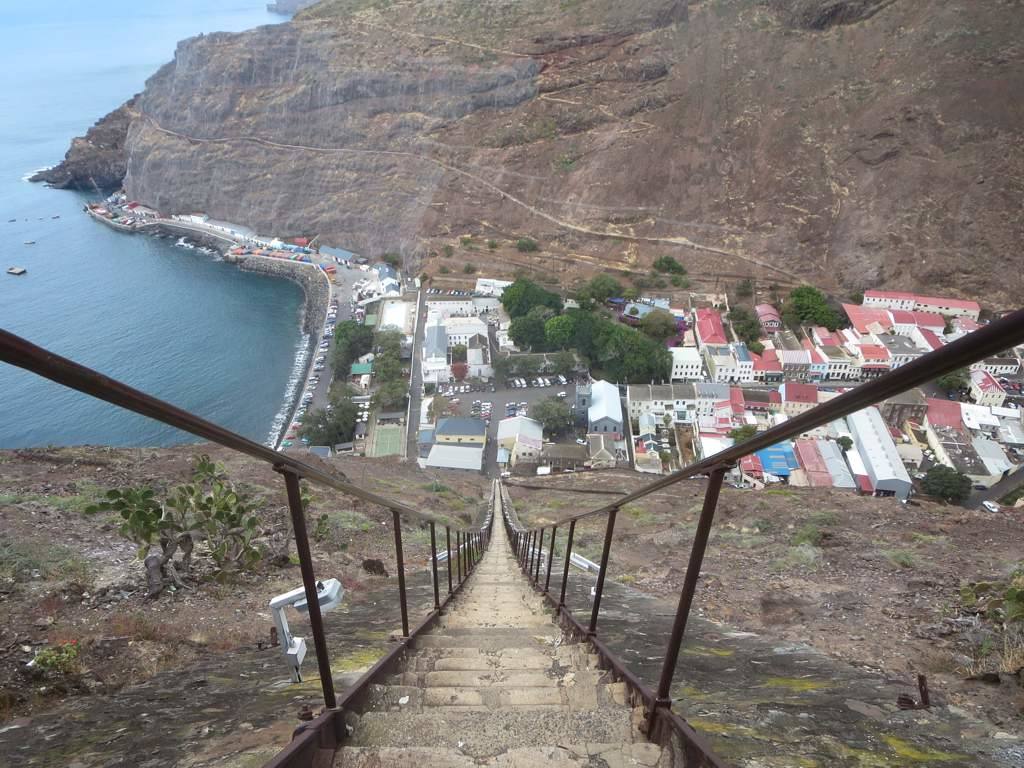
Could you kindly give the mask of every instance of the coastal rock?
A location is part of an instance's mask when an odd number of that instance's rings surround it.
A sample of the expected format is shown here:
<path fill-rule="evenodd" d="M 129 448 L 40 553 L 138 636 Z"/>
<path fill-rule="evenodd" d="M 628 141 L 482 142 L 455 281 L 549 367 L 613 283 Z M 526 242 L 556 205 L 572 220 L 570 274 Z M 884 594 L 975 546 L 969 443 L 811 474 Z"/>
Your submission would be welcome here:
<path fill-rule="evenodd" d="M 129 126 L 135 114 L 134 109 L 135 97 L 98 121 L 83 137 L 74 139 L 63 161 L 52 168 L 38 172 L 29 179 L 33 182 L 44 182 L 60 189 L 107 192 L 115 190 L 121 186 L 127 168 L 127 157 L 125 145 Z"/>
<path fill-rule="evenodd" d="M 1024 273 L 1004 267 L 1024 231 L 1017 190 L 1024 178 L 1024 126 L 1019 107 L 1024 70 L 1014 3 L 988 3 L 969 8 L 936 0 L 737 0 L 727 3 L 688 3 L 681 0 L 587 0 L 555 4 L 542 0 L 440 0 L 436 2 L 329 0 L 303 10 L 292 21 L 236 34 L 210 34 L 183 41 L 138 97 L 123 143 L 123 180 L 130 196 L 169 213 L 197 210 L 284 236 L 309 234 L 369 255 L 400 252 L 414 268 L 466 232 L 495 240 L 502 248 L 495 270 L 542 267 L 569 282 L 579 269 L 644 269 L 660 254 L 680 257 L 693 275 L 730 280 L 749 275 L 784 287 L 807 279 L 839 294 L 870 286 L 948 292 L 1008 306 L 1024 287 Z M 88 181 L 104 154 L 89 137 L 76 143 L 57 177 Z M 525 235 L 543 244 L 542 256 L 521 255 L 506 247 Z M 92 151 L 97 161 L 77 162 Z"/>

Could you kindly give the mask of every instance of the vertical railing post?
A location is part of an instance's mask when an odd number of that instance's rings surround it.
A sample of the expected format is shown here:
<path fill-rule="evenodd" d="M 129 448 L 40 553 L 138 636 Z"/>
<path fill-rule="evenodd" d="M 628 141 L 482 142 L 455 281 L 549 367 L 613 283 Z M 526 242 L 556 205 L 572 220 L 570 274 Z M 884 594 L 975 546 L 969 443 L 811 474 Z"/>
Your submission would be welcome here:
<path fill-rule="evenodd" d="M 429 525 L 430 527 L 430 535 L 432 562 L 432 581 L 434 600 L 434 610 L 440 610 L 439 587 L 439 583 L 437 565 L 437 554 L 436 539 L 435 524 L 432 520 Z"/>
<path fill-rule="evenodd" d="M 587 633 L 588 637 L 595 636 L 604 585 L 606 577 L 615 522 L 619 507 L 613 507 L 609 513 L 607 523 L 599 573 L 595 590 L 594 601 L 589 625 Z"/>
<path fill-rule="evenodd" d="M 539 584 L 541 562 L 543 558 L 543 548 L 545 533 L 545 529 L 541 528 L 538 548 L 537 561 L 535 567 L 535 573 L 532 580 L 533 580 L 534 584 Z"/>
<path fill-rule="evenodd" d="M 557 526 L 553 526 L 552 529 L 551 541 L 549 545 L 549 554 L 547 563 L 546 576 L 543 592 L 547 595 L 549 589 L 552 565 L 555 553 L 555 545 L 557 530 Z"/>
<path fill-rule="evenodd" d="M 666 651 L 654 704 L 648 716 L 652 722 L 658 708 L 671 706 L 671 699 L 669 694 L 688 618 L 692 605 L 706 547 L 726 469 L 722 467 L 711 471 L 702 509 L 695 534 L 673 625 Z"/>
<path fill-rule="evenodd" d="M 561 586 L 560 596 L 558 608 L 563 608 L 565 605 L 565 599 L 568 576 L 569 572 L 576 520 L 574 518 L 570 523 L 565 552 L 564 557 L 563 578 Z"/>
<path fill-rule="evenodd" d="M 287 496 L 308 610 L 325 704 L 328 709 L 336 709 L 336 700 L 317 588 L 305 520 L 305 516 L 298 475 L 278 465 L 277 470 L 284 476 Z"/>
<path fill-rule="evenodd" d="M 400 596 L 400 604 L 403 636 L 408 638 L 409 634 L 408 612 L 405 575 L 400 514 L 398 510 L 392 510 L 396 555 L 397 570 Z"/>
<path fill-rule="evenodd" d="M 537 534 L 536 531 L 532 531 L 530 535 L 528 556 L 526 566 L 526 573 L 529 579 L 532 575 L 533 563 L 535 557 L 536 541 Z"/>
<path fill-rule="evenodd" d="M 446 562 L 447 570 L 448 592 L 450 596 L 453 592 L 452 561 L 450 527 L 446 525 L 445 527 L 446 539 L 446 547 L 447 555 Z"/>
<path fill-rule="evenodd" d="M 461 586 L 463 580 L 462 571 L 462 548 L 461 544 L 462 540 L 461 536 L 461 532 L 457 531 L 456 534 L 456 544 L 457 568 L 458 584 Z"/>

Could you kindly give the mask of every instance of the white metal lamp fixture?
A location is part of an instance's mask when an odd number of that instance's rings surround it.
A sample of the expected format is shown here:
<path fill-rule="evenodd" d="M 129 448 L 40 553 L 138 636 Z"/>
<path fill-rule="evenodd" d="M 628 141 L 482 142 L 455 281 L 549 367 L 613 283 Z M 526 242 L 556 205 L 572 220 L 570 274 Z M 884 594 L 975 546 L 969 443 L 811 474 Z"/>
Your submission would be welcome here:
<path fill-rule="evenodd" d="M 269 604 L 286 662 L 291 672 L 292 682 L 302 682 L 300 668 L 307 651 L 304 638 L 291 635 L 284 608 L 292 606 L 301 613 L 308 613 L 308 606 L 304 587 L 299 587 L 290 591 L 274 597 Z M 317 582 L 317 595 L 321 613 L 325 613 L 340 604 L 344 596 L 344 589 L 337 579 L 333 578 Z"/>

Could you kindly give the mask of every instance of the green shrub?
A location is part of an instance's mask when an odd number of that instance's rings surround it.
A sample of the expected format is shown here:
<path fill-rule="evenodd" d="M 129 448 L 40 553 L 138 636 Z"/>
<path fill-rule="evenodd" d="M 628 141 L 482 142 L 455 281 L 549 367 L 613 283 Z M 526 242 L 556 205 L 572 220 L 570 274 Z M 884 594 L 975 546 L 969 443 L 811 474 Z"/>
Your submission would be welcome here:
<path fill-rule="evenodd" d="M 475 273 L 478 269 L 474 265 L 470 263 L 466 263 L 463 268 L 463 272 L 466 274 L 471 274 Z"/>
<path fill-rule="evenodd" d="M 535 252 L 539 250 L 537 242 L 529 238 L 521 238 L 517 240 L 516 247 L 519 252 Z"/>
<path fill-rule="evenodd" d="M 444 257 L 449 258 L 453 255 L 454 251 L 454 247 L 449 244 L 445 244 L 442 249 L 442 253 Z"/>
<path fill-rule="evenodd" d="M 439 273 L 445 275 L 450 273 L 450 269 L 447 266 L 443 265 L 439 268 Z"/>
<path fill-rule="evenodd" d="M 76 640 L 44 649 L 37 654 L 34 659 L 35 666 L 46 671 L 66 675 L 77 672 L 79 668 L 79 648 Z"/>
<path fill-rule="evenodd" d="M 486 245 L 489 250 L 496 250 L 498 247 L 498 242 L 493 239 L 488 239 Z"/>
<path fill-rule="evenodd" d="M 915 560 L 912 552 L 905 550 L 887 550 L 883 552 L 889 561 L 902 568 L 913 568 L 915 565 Z"/>

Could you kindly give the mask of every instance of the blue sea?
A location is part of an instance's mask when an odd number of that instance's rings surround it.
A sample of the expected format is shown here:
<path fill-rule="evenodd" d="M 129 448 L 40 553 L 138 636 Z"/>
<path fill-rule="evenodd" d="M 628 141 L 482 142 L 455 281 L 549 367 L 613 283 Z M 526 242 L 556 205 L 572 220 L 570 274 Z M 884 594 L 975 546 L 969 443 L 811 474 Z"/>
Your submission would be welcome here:
<path fill-rule="evenodd" d="M 294 283 L 242 272 L 201 252 L 174 247 L 173 241 L 118 233 L 81 213 L 83 202 L 99 196 L 54 190 L 24 180 L 32 171 L 58 163 L 72 138 L 141 89 L 147 77 L 172 58 L 178 40 L 201 33 L 242 30 L 285 20 L 265 10 L 265 0 L 149 0 L 106 7 L 77 0 L 40 0 L 30 3 L 4 3 L 0 9 L 0 71 L 4 71 L 0 110 L 0 327 L 261 442 L 267 439 L 276 413 L 282 408 L 300 342 L 301 290 Z M 189 441 L 190 436 L 0 363 L 0 448 L 54 445 L 164 446 Z M 16 277 L 4 274 L 9 266 L 27 267 L 27 275 Z"/>

